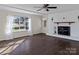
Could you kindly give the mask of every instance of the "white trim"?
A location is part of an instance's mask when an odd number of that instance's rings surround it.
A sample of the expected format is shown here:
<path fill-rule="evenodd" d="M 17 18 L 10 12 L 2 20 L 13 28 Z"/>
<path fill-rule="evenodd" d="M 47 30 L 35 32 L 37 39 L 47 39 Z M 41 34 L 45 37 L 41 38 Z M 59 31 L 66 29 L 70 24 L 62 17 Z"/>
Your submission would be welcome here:
<path fill-rule="evenodd" d="M 62 35 L 56 35 L 58 34 L 54 35 L 56 34 L 53 35 L 48 33 L 46 35 L 58 37 L 67 39 L 72 40 L 79 41 L 79 37 L 74 37 Z"/>

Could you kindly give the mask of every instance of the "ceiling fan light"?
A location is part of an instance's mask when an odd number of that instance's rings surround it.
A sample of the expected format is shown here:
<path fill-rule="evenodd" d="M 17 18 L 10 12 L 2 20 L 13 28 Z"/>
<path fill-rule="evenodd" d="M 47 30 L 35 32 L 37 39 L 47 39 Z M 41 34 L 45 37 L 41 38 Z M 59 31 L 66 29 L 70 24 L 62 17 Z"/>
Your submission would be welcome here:
<path fill-rule="evenodd" d="M 49 9 L 46 9 L 46 11 L 49 11 Z"/>

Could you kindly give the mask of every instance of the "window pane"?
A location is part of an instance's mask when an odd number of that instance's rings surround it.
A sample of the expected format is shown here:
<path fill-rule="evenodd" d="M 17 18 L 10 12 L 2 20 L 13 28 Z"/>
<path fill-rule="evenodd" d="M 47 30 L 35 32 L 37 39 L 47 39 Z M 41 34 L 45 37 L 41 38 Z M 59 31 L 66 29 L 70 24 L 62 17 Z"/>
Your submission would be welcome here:
<path fill-rule="evenodd" d="M 14 23 L 17 24 L 19 24 L 19 18 L 15 18 L 17 19 L 14 19 Z"/>
<path fill-rule="evenodd" d="M 18 30 L 20 28 L 18 27 L 14 27 L 15 30 Z"/>
<path fill-rule="evenodd" d="M 24 29 L 24 26 L 21 26 L 20 29 Z"/>
<path fill-rule="evenodd" d="M 22 17 L 20 17 L 20 24 L 24 24 L 24 18 Z"/>

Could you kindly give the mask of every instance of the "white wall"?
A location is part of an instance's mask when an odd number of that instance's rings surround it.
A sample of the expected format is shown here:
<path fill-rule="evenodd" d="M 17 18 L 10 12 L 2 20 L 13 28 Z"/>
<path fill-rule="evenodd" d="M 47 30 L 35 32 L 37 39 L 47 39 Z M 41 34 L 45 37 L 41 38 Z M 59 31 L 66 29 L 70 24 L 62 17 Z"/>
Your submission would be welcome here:
<path fill-rule="evenodd" d="M 61 35 L 55 34 L 54 33 L 54 26 L 70 26 L 71 28 L 71 36 L 70 37 L 64 36 L 60 36 L 62 37 L 71 38 L 69 39 L 78 40 L 79 42 L 79 19 L 78 21 L 79 11 L 77 10 L 73 10 L 75 11 L 70 11 L 62 13 L 54 13 L 56 14 L 53 13 L 48 15 L 48 19 L 47 23 L 48 21 L 47 26 L 47 35 L 55 36 L 53 35 L 61 37 L 59 36 Z M 72 21 L 76 22 L 70 25 L 68 24 L 63 23 L 65 24 L 60 24 L 58 25 L 53 22 L 73 22 Z M 53 21 L 51 19 L 53 16 Z M 65 17 L 65 19 L 62 18 Z"/>
<path fill-rule="evenodd" d="M 32 19 L 32 34 L 42 33 L 40 32 L 42 32 L 41 27 L 41 23 L 42 17 L 37 16 L 33 16 L 31 17 Z"/>
<path fill-rule="evenodd" d="M 48 15 L 43 15 L 42 19 L 41 23 L 42 21 L 42 33 L 47 33 L 47 25 Z M 46 21 L 46 28 L 44 25 L 44 21 Z"/>
<path fill-rule="evenodd" d="M 0 10 L 0 40 L 4 40 L 11 39 L 24 36 L 35 34 L 41 33 L 41 26 L 40 23 L 41 25 L 42 16 L 37 15 L 33 15 L 24 13 L 20 13 L 8 11 L 6 10 Z M 12 15 L 25 16 L 31 18 L 31 21 L 32 25 L 31 23 L 32 29 L 32 33 L 27 31 L 18 32 L 10 34 L 11 35 L 6 35 L 5 32 L 7 21 L 7 16 L 10 15 L 11 16 Z"/>

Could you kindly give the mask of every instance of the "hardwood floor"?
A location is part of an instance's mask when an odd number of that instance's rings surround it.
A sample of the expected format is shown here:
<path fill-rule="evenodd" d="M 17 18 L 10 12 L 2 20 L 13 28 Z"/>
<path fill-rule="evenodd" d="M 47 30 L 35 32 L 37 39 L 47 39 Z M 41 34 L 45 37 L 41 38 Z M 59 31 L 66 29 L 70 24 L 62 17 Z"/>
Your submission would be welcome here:
<path fill-rule="evenodd" d="M 37 34 L 39 35 L 27 36 L 29 37 L 25 36 L 27 37 L 17 38 L 20 39 L 24 39 L 24 40 L 19 46 L 15 48 L 12 52 L 8 53 L 10 55 L 78 55 L 79 53 L 79 41 L 75 41 L 67 39 L 60 38 L 48 36 L 43 34 Z"/>

